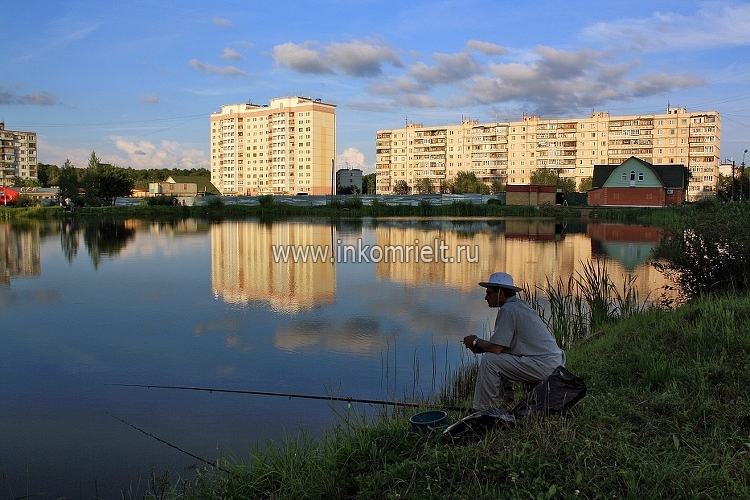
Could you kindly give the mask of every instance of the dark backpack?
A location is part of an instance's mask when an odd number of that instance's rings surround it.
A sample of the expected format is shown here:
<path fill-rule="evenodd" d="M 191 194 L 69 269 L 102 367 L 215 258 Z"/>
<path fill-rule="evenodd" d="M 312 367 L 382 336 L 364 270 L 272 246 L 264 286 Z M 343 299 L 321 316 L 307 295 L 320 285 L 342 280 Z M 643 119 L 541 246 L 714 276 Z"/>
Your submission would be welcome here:
<path fill-rule="evenodd" d="M 563 366 L 558 366 L 549 377 L 540 383 L 525 396 L 511 411 L 514 416 L 521 417 L 537 414 L 546 415 L 562 414 L 570 408 L 586 395 L 587 388 L 583 379 L 573 374 Z"/>

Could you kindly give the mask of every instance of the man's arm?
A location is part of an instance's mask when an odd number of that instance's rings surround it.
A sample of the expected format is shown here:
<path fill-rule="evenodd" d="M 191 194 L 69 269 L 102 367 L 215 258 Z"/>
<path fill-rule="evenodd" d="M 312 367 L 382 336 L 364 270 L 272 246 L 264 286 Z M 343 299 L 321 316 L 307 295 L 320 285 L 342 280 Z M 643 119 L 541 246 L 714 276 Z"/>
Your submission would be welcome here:
<path fill-rule="evenodd" d="M 495 354 L 499 354 L 503 352 L 504 347 L 486 340 L 478 338 L 475 334 L 464 337 L 463 342 L 466 348 L 477 354 L 486 352 L 490 352 Z"/>

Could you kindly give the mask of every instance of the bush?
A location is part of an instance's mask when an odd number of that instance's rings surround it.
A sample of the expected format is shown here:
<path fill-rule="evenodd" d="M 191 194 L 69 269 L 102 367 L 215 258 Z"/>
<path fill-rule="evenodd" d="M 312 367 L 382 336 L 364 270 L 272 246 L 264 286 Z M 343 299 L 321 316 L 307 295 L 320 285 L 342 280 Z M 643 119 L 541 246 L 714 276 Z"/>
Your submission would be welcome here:
<path fill-rule="evenodd" d="M 258 201 L 261 206 L 270 206 L 274 204 L 274 196 L 269 194 L 270 195 L 264 195 L 258 196 Z"/>
<path fill-rule="evenodd" d="M 701 208 L 691 212 L 682 226 L 673 230 L 654 251 L 654 266 L 681 289 L 687 299 L 707 294 L 750 291 L 750 234 L 747 230 L 747 221 L 750 216 L 750 206 L 737 204 L 733 205 L 722 205 L 709 201 L 702 201 L 697 203 Z"/>
<path fill-rule="evenodd" d="M 41 205 L 38 200 L 30 196 L 25 194 L 21 194 L 15 204 L 16 207 L 36 207 Z"/>
<path fill-rule="evenodd" d="M 224 201 L 219 197 L 215 196 L 210 196 L 212 197 L 207 197 L 207 202 L 206 200 L 205 206 L 209 208 L 210 209 L 219 209 L 224 207 L 225 205 Z"/>
<path fill-rule="evenodd" d="M 345 208 L 354 209 L 361 209 L 363 205 L 362 199 L 357 196 L 354 197 L 350 199 L 345 199 L 343 205 Z"/>
<path fill-rule="evenodd" d="M 173 196 L 158 196 L 146 198 L 146 203 L 150 206 L 170 206 L 176 204 L 176 198 Z"/>

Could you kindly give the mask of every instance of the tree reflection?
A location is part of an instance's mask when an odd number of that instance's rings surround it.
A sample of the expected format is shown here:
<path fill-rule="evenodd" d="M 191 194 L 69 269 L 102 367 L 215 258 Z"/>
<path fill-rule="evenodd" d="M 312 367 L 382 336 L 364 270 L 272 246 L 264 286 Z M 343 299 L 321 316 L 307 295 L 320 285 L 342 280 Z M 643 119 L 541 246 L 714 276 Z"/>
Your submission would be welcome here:
<path fill-rule="evenodd" d="M 95 268 L 96 269 L 104 256 L 114 256 L 119 254 L 125 247 L 129 240 L 133 239 L 135 235 L 135 228 L 127 227 L 125 221 L 121 220 L 104 220 L 97 220 L 87 221 L 83 230 L 83 239 Z"/>
<path fill-rule="evenodd" d="M 61 246 L 63 254 L 70 264 L 77 254 L 79 245 L 79 230 L 76 218 L 66 217 L 61 222 L 60 239 L 61 237 Z"/>

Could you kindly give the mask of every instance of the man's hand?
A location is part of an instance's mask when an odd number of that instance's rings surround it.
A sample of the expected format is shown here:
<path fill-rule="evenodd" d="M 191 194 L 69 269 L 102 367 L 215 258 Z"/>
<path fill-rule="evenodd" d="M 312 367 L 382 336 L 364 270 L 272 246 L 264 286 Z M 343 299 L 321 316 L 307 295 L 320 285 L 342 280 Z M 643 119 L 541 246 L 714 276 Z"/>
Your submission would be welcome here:
<path fill-rule="evenodd" d="M 477 354 L 483 352 L 483 351 L 476 346 L 474 344 L 475 339 L 477 339 L 477 335 L 471 335 L 464 337 L 463 342 L 463 343 L 467 349 L 471 350 L 473 353 Z"/>

